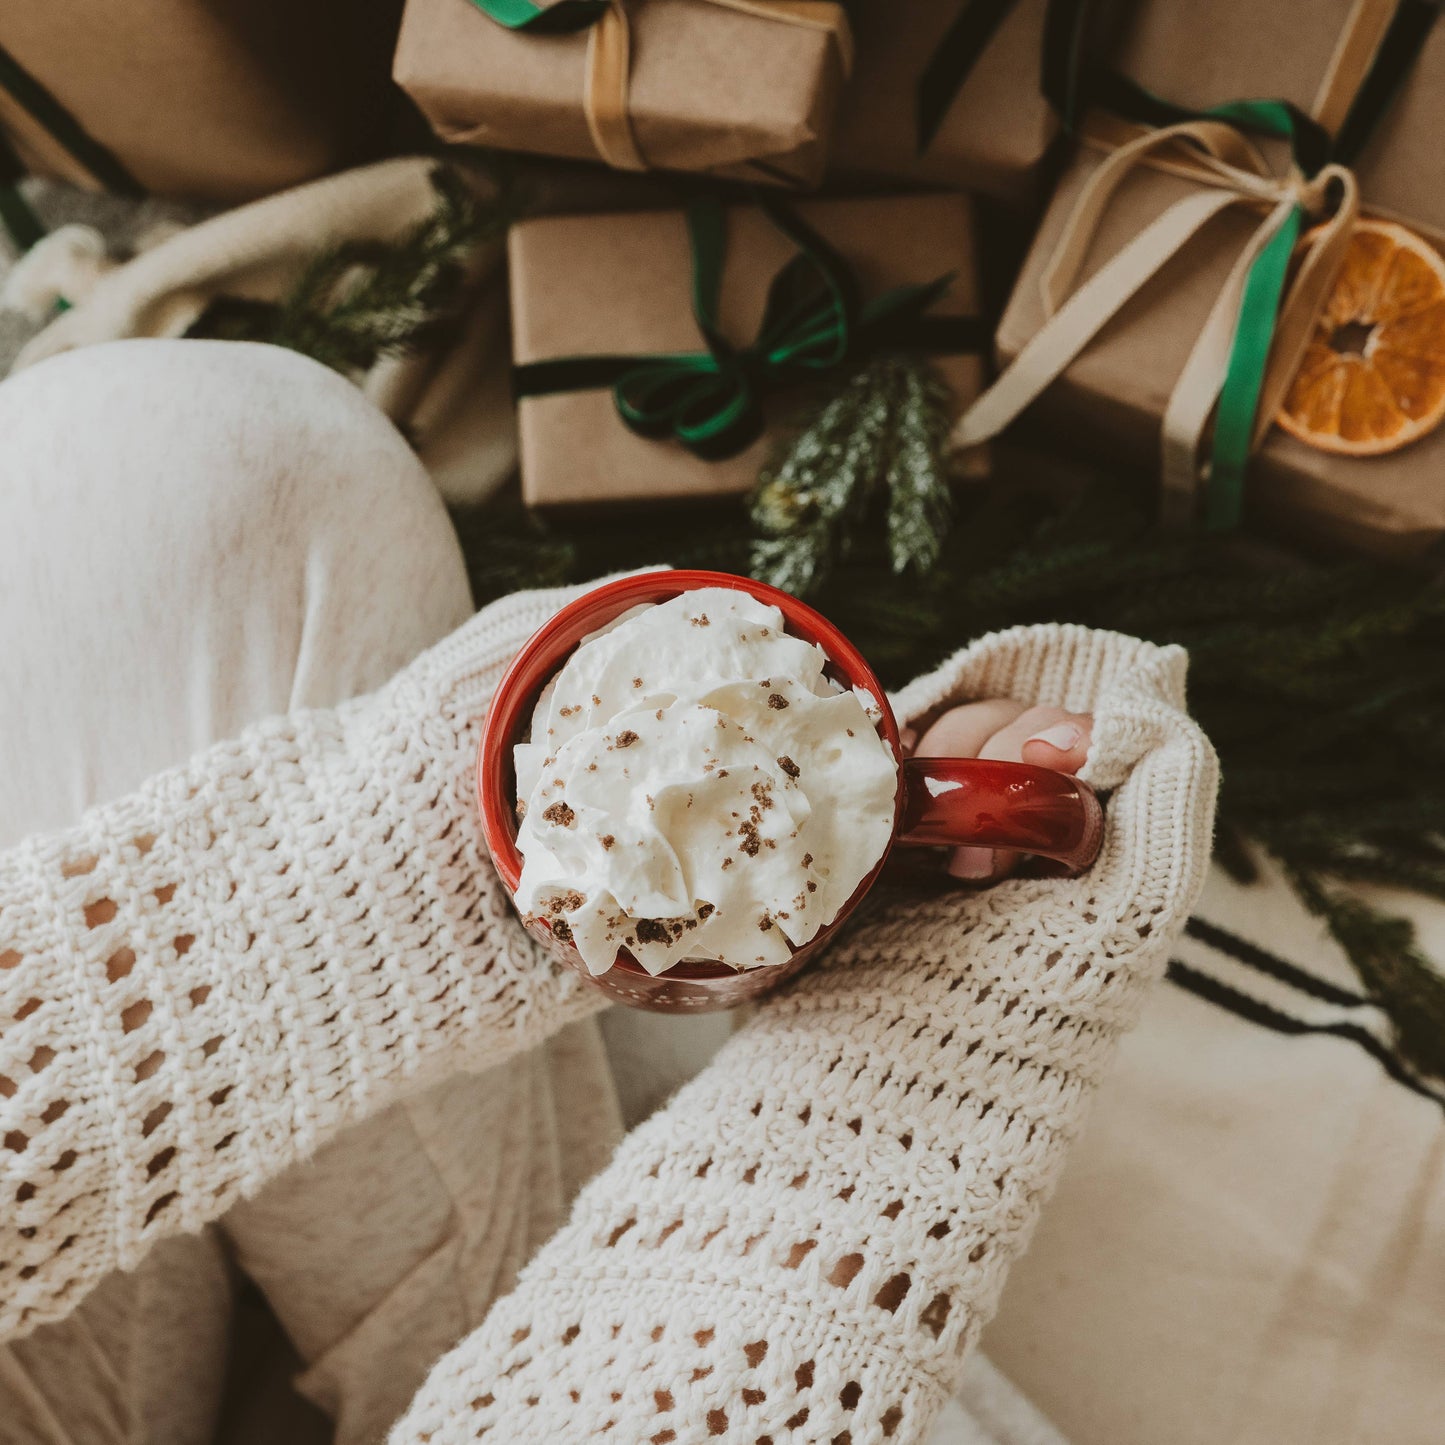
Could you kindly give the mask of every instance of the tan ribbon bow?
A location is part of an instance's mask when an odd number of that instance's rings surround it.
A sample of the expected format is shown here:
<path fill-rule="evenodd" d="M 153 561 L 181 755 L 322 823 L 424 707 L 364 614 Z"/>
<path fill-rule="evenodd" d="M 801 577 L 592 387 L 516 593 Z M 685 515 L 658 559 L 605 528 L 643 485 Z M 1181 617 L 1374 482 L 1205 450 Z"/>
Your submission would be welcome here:
<path fill-rule="evenodd" d="M 1308 216 L 1328 218 L 1307 237 L 1280 310 L 1255 421 L 1255 447 L 1267 432 L 1300 363 L 1314 325 L 1340 267 L 1359 205 L 1356 179 L 1347 168 L 1331 164 L 1308 180 L 1296 169 L 1283 177 L 1272 172 L 1259 152 L 1233 125 L 1202 119 L 1144 132 L 1118 146 L 1089 178 L 1061 234 L 1041 280 L 1046 321 L 1007 370 L 958 421 L 950 440 L 960 450 L 994 437 L 1064 371 L 1132 297 L 1214 216 L 1240 204 L 1263 212 L 1262 221 L 1236 262 L 1187 360 L 1166 408 L 1161 446 L 1164 521 L 1177 524 L 1193 516 L 1200 473 L 1200 444 L 1224 382 L 1250 267 L 1299 205 Z M 1162 165 L 1203 183 L 1204 189 L 1175 203 L 1078 288 L 1073 289 L 1109 200 L 1136 166 Z"/>
<path fill-rule="evenodd" d="M 613 168 L 640 171 L 650 169 L 635 140 L 629 112 L 630 54 L 630 23 L 624 0 L 613 0 L 599 21 L 590 27 L 584 93 L 584 114 L 599 156 Z M 835 0 L 702 0 L 713 5 L 778 22 L 828 32 L 838 48 L 843 75 L 851 73 L 853 54 L 851 31 L 842 5 Z"/>

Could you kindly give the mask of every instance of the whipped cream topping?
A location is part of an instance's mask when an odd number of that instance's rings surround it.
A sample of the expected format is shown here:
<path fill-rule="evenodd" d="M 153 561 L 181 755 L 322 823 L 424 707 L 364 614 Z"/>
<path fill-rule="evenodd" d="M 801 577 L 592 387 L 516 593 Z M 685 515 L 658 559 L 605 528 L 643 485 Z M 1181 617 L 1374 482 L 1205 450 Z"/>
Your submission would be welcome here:
<path fill-rule="evenodd" d="M 826 655 L 820 647 L 787 634 L 780 610 L 730 588 L 703 588 L 637 608 L 582 641 L 538 699 L 528 740 L 514 749 L 523 871 L 516 899 L 525 916 L 545 918 L 557 935 L 574 943 L 592 972 L 606 972 L 624 947 L 653 975 L 686 960 L 714 960 L 742 969 L 781 964 L 834 918 L 889 845 L 897 785 L 897 762 L 876 727 L 880 704 L 865 690 L 845 691 L 825 675 Z"/>

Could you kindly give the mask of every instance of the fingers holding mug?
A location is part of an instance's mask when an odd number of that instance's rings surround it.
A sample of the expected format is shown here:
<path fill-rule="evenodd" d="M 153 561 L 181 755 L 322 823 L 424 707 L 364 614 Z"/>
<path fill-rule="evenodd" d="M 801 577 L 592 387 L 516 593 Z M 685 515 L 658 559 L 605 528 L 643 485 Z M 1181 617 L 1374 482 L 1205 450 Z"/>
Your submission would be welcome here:
<path fill-rule="evenodd" d="M 954 707 L 936 718 L 923 733 L 913 752 L 916 757 L 977 757 L 990 760 L 1027 763 L 1074 775 L 1084 765 L 1092 735 L 1092 717 L 1055 707 L 1029 706 L 1007 699 L 993 699 Z M 1006 850 L 964 845 L 953 850 L 946 869 L 951 876 L 981 886 L 1004 878 L 1017 864 L 1020 854 Z"/>

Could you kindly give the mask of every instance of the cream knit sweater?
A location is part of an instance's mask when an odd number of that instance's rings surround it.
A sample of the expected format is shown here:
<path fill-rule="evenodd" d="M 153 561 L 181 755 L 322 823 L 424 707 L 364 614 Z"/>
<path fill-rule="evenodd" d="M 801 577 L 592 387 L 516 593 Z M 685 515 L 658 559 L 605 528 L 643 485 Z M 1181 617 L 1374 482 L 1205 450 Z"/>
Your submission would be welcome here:
<path fill-rule="evenodd" d="M 397 1442 L 615 1440 L 622 1442 L 915 1442 L 950 1391 L 1080 1123 L 1087 1098 L 1191 908 L 1206 866 L 1217 769 L 1207 743 L 1183 712 L 1184 654 L 1083 628 L 1020 628 L 976 643 L 898 697 L 904 718 L 961 697 L 1008 696 L 1095 712 L 1088 779 L 1111 793 L 1104 851 L 1085 878 L 879 900 L 809 976 L 771 1002 L 675 1100 L 632 1136 L 485 1325 L 442 1360 L 392 1438 Z M 373 696 L 264 723 L 57 833 L 0 854 L 0 1338 L 64 1316 L 107 1271 L 132 1266 L 159 1236 L 201 1226 L 350 1122 L 453 1070 L 494 1065 L 597 1007 L 600 997 L 552 964 L 515 922 L 483 849 L 471 790 L 479 721 L 503 667 L 522 640 L 572 593 L 523 593 L 488 608 Z"/>

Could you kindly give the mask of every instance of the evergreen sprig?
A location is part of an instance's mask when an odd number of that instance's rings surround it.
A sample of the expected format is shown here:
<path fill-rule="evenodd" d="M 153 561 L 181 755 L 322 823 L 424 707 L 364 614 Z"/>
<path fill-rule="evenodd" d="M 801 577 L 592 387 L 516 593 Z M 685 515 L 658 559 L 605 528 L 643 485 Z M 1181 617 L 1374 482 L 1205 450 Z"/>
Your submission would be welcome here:
<path fill-rule="evenodd" d="M 504 231 L 515 211 L 511 193 L 503 187 L 497 199 L 484 204 L 456 169 L 439 165 L 430 176 L 438 198 L 434 212 L 395 242 L 346 240 L 314 257 L 279 303 L 267 303 L 221 298 L 214 302 L 187 334 L 218 339 L 260 341 L 299 351 L 346 375 L 361 376 L 384 357 L 410 354 L 436 341 L 454 321 L 467 286 L 467 266 L 480 244 Z"/>
<path fill-rule="evenodd" d="M 753 575 L 800 596 L 821 586 L 837 563 L 849 555 L 872 513 L 881 506 L 889 563 L 895 575 L 911 569 L 922 576 L 936 563 L 952 510 L 944 446 L 949 426 L 950 394 L 926 361 L 887 354 L 868 362 L 819 408 L 762 472 L 749 509 L 759 535 L 751 557 Z"/>

